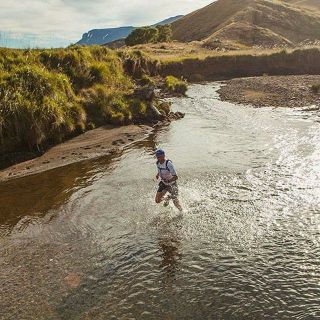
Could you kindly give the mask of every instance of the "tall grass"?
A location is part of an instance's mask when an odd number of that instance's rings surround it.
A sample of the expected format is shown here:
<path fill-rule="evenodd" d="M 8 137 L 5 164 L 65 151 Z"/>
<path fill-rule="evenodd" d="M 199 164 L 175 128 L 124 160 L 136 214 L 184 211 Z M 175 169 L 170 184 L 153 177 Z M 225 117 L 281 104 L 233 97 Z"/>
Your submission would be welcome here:
<path fill-rule="evenodd" d="M 2 145 L 10 141 L 16 144 L 24 145 L 31 149 L 39 146 L 45 142 L 55 142 L 59 141 L 66 135 L 78 129 L 84 129 L 85 125 L 86 116 L 77 99 L 72 89 L 69 79 L 61 74 L 54 74 L 36 65 L 30 65 L 28 66 L 17 66 L 12 69 L 10 73 L 2 77 L 0 84 L 0 139 Z"/>
<path fill-rule="evenodd" d="M 11 151 L 26 149 L 32 150 L 45 148 L 47 145 L 56 143 L 75 133 L 83 131 L 91 125 L 99 125 L 107 123 L 122 124 L 130 123 L 135 119 L 143 117 L 147 114 L 146 107 L 143 102 L 135 100 L 129 96 L 134 87 L 134 81 L 125 71 L 123 64 L 123 58 L 116 52 L 104 47 L 83 47 L 75 46 L 65 49 L 37 50 L 24 50 L 0 49 L 0 154 Z"/>
<path fill-rule="evenodd" d="M 180 80 L 175 77 L 170 75 L 165 78 L 165 86 L 167 90 L 171 93 L 182 94 L 180 95 L 185 95 L 185 94 L 187 90 L 187 85 L 186 81 Z"/>

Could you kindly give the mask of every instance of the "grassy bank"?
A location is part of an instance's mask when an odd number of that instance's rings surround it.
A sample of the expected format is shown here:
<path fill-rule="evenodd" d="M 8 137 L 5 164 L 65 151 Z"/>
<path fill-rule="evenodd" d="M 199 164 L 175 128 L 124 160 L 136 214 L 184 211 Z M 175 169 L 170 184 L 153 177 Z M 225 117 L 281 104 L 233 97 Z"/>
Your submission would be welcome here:
<path fill-rule="evenodd" d="M 60 142 L 68 137 L 103 124 L 111 124 L 122 125 L 146 119 L 150 116 L 146 102 L 132 95 L 137 79 L 143 76 L 144 58 L 136 52 L 124 53 L 119 53 L 104 47 L 73 47 L 65 49 L 39 50 L 26 50 L 0 49 L 0 156 L 10 152 L 45 149 L 48 145 L 52 145 Z"/>
<path fill-rule="evenodd" d="M 214 55 L 203 57 L 197 57 L 179 58 L 163 59 L 159 72 L 162 76 L 172 75 L 178 78 L 182 78 L 195 82 L 228 79 L 238 77 L 260 76 L 265 74 L 272 75 L 291 75 L 314 74 L 320 74 L 320 48 L 305 48 L 305 49 L 273 51 L 269 51 L 261 52 L 257 51 L 245 52 L 238 51 L 233 54 L 229 52 L 225 54 L 221 53 Z"/>
<path fill-rule="evenodd" d="M 174 43 L 168 50 L 168 44 L 151 46 L 146 54 L 136 48 L 127 48 L 116 51 L 103 47 L 72 47 L 65 49 L 39 50 L 24 50 L 0 49 L 0 157 L 5 157 L 8 153 L 44 150 L 49 146 L 59 143 L 69 137 L 104 124 L 123 125 L 150 121 L 154 116 L 154 112 L 144 97 L 133 95 L 135 87 L 145 85 L 155 85 L 155 80 L 165 79 L 163 88 L 169 92 L 185 93 L 186 89 L 185 79 L 192 82 L 196 82 L 262 75 L 320 74 L 320 48 L 308 48 L 289 51 L 281 50 L 258 51 L 260 50 L 219 52 L 212 51 L 202 51 L 198 54 L 194 44 L 191 47 Z M 179 54 L 188 51 L 188 57 Z M 167 56 L 162 53 L 167 52 Z"/>

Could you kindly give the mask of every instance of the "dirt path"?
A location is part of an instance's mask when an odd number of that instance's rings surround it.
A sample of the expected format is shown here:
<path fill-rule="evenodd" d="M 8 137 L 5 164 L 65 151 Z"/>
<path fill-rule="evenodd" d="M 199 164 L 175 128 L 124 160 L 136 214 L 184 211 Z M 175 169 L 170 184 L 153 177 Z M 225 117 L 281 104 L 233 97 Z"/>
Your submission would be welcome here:
<path fill-rule="evenodd" d="M 42 172 L 84 160 L 96 158 L 114 153 L 125 146 L 146 136 L 152 131 L 152 127 L 146 126 L 129 125 L 121 127 L 114 128 L 107 126 L 95 129 L 87 132 L 52 148 L 40 157 L 10 167 L 4 170 L 0 171 L 0 181 L 4 181 L 17 178 Z"/>
<path fill-rule="evenodd" d="M 302 107 L 300 108 L 307 107 L 320 108 L 320 94 L 313 93 L 311 89 L 312 85 L 316 84 L 320 84 L 320 75 L 307 75 L 303 76 L 268 76 L 247 78 L 235 79 L 224 82 L 223 87 L 218 91 L 222 100 L 242 104 L 252 105 L 258 107 Z"/>

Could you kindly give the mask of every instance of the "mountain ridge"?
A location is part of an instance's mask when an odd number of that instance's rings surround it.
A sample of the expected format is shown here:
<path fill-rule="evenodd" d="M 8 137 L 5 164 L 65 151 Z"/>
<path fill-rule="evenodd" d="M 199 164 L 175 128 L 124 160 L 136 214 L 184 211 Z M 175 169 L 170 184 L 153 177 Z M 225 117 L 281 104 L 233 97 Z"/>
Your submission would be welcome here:
<path fill-rule="evenodd" d="M 84 45 L 101 45 L 110 43 L 127 37 L 133 30 L 138 28 L 133 26 L 124 26 L 122 27 L 115 28 L 97 29 L 93 29 L 83 34 L 82 39 L 77 42 L 77 44 Z M 151 26 L 163 25 L 172 23 L 184 16 L 181 15 L 176 15 L 178 16 L 171 17 L 161 21 Z"/>

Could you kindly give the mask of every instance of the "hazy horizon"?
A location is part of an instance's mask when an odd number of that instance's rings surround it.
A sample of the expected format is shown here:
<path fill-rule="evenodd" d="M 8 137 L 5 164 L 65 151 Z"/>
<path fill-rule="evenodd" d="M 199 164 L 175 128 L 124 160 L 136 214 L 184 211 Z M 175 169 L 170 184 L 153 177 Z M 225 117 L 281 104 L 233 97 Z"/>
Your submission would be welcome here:
<path fill-rule="evenodd" d="M 129 3 L 123 0 L 28 0 L 23 3 L 17 0 L 12 0 L 10 3 L 0 0 L 1 7 L 0 16 L 1 21 L 0 34 L 0 46 L 20 48 L 47 47 L 64 47 L 81 39 L 82 34 L 92 29 L 109 28 L 124 26 L 140 26 L 153 24 L 170 17 L 182 14 L 186 14 L 215 1 L 213 0 L 178 0 L 173 2 L 168 0 L 149 1 L 145 0 L 136 0 Z"/>

